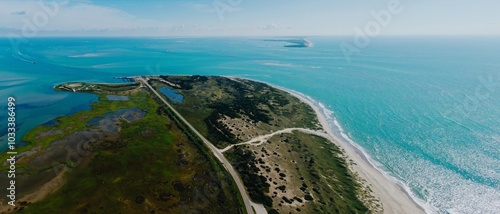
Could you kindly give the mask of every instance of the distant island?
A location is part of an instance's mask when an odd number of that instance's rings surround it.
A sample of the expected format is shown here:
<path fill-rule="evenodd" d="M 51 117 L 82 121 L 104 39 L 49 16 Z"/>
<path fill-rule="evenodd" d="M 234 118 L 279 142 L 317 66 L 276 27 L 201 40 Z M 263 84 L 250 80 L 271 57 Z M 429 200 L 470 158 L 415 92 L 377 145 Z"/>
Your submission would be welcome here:
<path fill-rule="evenodd" d="M 359 167 L 344 150 L 337 145 L 337 141 L 325 127 L 325 121 L 312 105 L 298 95 L 262 83 L 239 78 L 211 76 L 146 76 L 124 78 L 131 83 L 122 84 L 64 83 L 53 88 L 62 93 L 91 93 L 99 96 L 99 101 L 92 104 L 91 109 L 55 119 L 28 132 L 23 140 L 27 145 L 18 149 L 22 153 L 16 157 L 19 170 L 17 179 L 18 187 L 16 207 L 1 205 L 0 212 L 45 213 L 284 213 L 383 213 L 386 206 L 386 197 L 375 192 L 353 168 Z M 400 204 L 403 209 L 412 204 L 405 201 Z M 0 171 L 8 170 L 8 165 L 4 162 Z M 2 160 L 7 159 L 7 154 L 1 154 Z M 0 177 L 0 182 L 7 182 L 5 177 Z M 422 211 L 414 206 L 410 209 Z"/>
<path fill-rule="evenodd" d="M 284 47 L 291 48 L 308 48 L 313 46 L 313 44 L 310 40 L 303 38 L 305 39 L 268 39 L 263 41 L 274 42 L 286 42 L 286 44 L 282 46 Z"/>

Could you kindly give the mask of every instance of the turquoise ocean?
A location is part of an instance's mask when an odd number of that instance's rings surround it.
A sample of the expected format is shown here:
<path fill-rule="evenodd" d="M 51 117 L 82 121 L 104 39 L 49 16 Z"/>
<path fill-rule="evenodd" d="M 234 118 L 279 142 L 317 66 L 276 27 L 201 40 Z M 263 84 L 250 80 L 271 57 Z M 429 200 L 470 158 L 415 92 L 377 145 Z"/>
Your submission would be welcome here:
<path fill-rule="evenodd" d="M 10 39 L 0 39 L 0 105 L 1 151 L 6 150 L 7 96 L 16 97 L 17 110 L 18 139 L 31 129 L 59 117 L 89 108 L 89 104 L 98 100 L 95 95 L 53 91 L 53 87 L 59 83 L 74 81 L 105 82 L 121 82 L 116 76 L 175 74 L 220 75 L 241 77 L 265 82 L 300 92 L 314 99 L 321 106 L 333 129 L 347 142 L 364 151 L 374 165 L 392 179 L 402 184 L 428 213 L 500 213 L 500 39 L 491 37 L 382 37 L 374 39 L 369 46 L 352 55 L 349 62 L 340 47 L 341 42 L 353 43 L 351 37 L 310 37 L 311 46 L 302 48 L 288 38 L 34 38 L 18 45 L 12 45 Z"/>

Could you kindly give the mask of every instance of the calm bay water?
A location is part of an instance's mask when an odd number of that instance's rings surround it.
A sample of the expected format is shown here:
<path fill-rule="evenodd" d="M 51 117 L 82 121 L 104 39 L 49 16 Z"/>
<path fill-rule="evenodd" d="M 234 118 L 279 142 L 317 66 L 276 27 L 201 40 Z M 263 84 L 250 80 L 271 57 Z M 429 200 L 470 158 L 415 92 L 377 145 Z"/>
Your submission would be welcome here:
<path fill-rule="evenodd" d="M 0 109 L 6 113 L 7 96 L 14 96 L 17 100 L 17 120 L 20 136 L 33 128 L 56 118 L 88 108 L 88 104 L 97 100 L 95 95 L 64 92 L 59 94 L 52 89 L 56 84 L 69 81 L 122 82 L 114 76 L 175 74 L 222 75 L 242 77 L 266 82 L 306 94 L 321 103 L 336 129 L 342 127 L 343 133 L 365 150 L 381 170 L 406 184 L 426 207 L 432 207 L 440 213 L 499 213 L 500 207 L 500 86 L 500 38 L 413 38 L 407 37 L 377 38 L 366 48 L 352 56 L 351 62 L 346 61 L 339 46 L 340 42 L 350 42 L 351 38 L 334 38 L 309 38 L 315 45 L 307 48 L 287 48 L 285 41 L 271 41 L 258 38 L 205 38 L 193 39 L 171 38 L 143 38 L 139 39 L 113 38 L 47 38 L 31 39 L 14 51 L 8 39 L 0 39 L 0 102 Z M 0 115 L 0 126 L 5 131 L 7 117 Z M 3 135 L 1 150 L 6 148 Z"/>

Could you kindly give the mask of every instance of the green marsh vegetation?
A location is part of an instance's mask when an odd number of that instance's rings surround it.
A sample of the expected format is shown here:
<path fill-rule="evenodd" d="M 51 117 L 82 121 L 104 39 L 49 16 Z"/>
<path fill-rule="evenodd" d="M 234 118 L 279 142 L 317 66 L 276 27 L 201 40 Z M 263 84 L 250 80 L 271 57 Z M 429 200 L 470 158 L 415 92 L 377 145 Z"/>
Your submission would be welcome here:
<path fill-rule="evenodd" d="M 23 213 L 171 213 L 194 212 L 217 213 L 221 210 L 225 210 L 229 213 L 243 213 L 243 205 L 236 187 L 231 177 L 220 164 L 193 134 L 189 133 L 177 119 L 171 117 L 149 92 L 135 84 L 123 86 L 90 84 L 82 83 L 79 87 L 86 88 L 82 92 L 98 94 L 100 101 L 92 104 L 91 110 L 79 112 L 69 116 L 57 118 L 57 124 L 50 126 L 41 126 L 29 132 L 23 140 L 30 144 L 22 149 L 27 151 L 36 146 L 42 146 L 41 150 L 30 158 L 44 153 L 44 149 L 50 146 L 52 142 L 63 139 L 69 135 L 89 130 L 103 132 L 88 123 L 95 118 L 106 118 L 108 114 L 125 109 L 138 109 L 145 113 L 141 119 L 131 122 L 120 117 L 116 124 L 119 128 L 119 132 L 107 135 L 103 140 L 91 143 L 92 153 L 79 164 L 68 162 L 61 163 L 69 169 L 64 177 L 65 183 L 62 187 L 41 201 L 33 203 L 25 203 L 21 208 Z M 128 96 L 129 100 L 115 101 L 106 99 L 108 94 Z M 29 159 L 25 159 L 25 164 L 29 169 Z M 52 131 L 53 135 L 40 135 Z M 41 173 L 33 170 L 32 174 Z"/>

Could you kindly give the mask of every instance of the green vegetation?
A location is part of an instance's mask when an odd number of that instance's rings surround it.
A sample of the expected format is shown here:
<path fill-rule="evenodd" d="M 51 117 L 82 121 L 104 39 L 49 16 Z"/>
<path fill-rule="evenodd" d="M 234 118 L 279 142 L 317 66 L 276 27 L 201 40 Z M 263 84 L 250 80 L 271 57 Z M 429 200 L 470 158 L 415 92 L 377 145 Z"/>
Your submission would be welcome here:
<path fill-rule="evenodd" d="M 334 144 L 323 138 L 295 131 L 293 134 L 283 134 L 275 136 L 261 146 L 254 146 L 250 145 L 234 147 L 227 152 L 227 156 L 240 174 L 253 200 L 264 204 L 270 211 L 274 210 L 280 213 L 298 212 L 309 213 L 366 213 L 368 210 L 362 201 L 357 198 L 362 186 L 350 172 L 341 151 Z"/>
<path fill-rule="evenodd" d="M 28 151 L 37 146 L 42 146 L 42 149 L 46 148 L 51 143 L 61 139 L 69 135 L 87 128 L 86 123 L 93 118 L 98 117 L 106 113 L 116 111 L 120 109 L 135 107 L 146 110 L 147 106 L 153 101 L 149 101 L 140 96 L 131 97 L 128 101 L 108 101 L 102 93 L 99 97 L 100 102 L 91 103 L 92 110 L 85 110 L 69 116 L 55 118 L 56 124 L 51 126 L 42 125 L 30 131 L 23 137 L 22 141 L 28 143 L 28 145 L 22 147 L 18 147 L 17 150 L 20 153 Z M 22 168 L 26 166 L 27 159 L 17 163 L 17 167 Z M 8 154 L 4 153 L 0 155 L 1 160 L 7 159 Z M 7 169 L 8 165 L 0 167 L 0 171 Z"/>
<path fill-rule="evenodd" d="M 28 133 L 23 140 L 30 143 L 21 151 L 32 151 L 32 155 L 22 158 L 18 164 L 22 181 L 38 181 L 25 188 L 35 192 L 47 190 L 37 188 L 51 182 L 57 174 L 48 175 L 54 166 L 62 167 L 67 170 L 61 186 L 54 185 L 57 191 L 50 193 L 49 197 L 34 203 L 20 201 L 22 213 L 221 213 L 244 213 L 243 202 L 234 181 L 223 166 L 190 128 L 185 124 L 151 92 L 137 83 L 120 85 L 106 84 L 69 83 L 56 86 L 56 90 L 99 94 L 99 102 L 93 103 L 90 110 L 57 119 L 55 125 L 38 127 Z M 366 213 L 382 207 L 371 196 L 368 188 L 361 185 L 355 174 L 351 173 L 343 155 L 335 145 L 323 138 L 299 132 L 274 135 L 259 145 L 237 145 L 224 153 L 239 174 L 252 200 L 265 206 L 269 213 Z M 161 76 L 148 78 L 148 82 L 157 90 L 163 87 L 173 88 L 184 96 L 183 103 L 171 103 L 198 131 L 218 147 L 222 148 L 287 128 L 304 128 L 312 130 L 322 130 L 314 112 L 309 106 L 287 93 L 264 84 L 236 78 L 193 76 Z M 68 156 L 62 145 L 81 140 L 84 150 L 90 154 L 78 161 L 61 158 Z M 128 96 L 127 100 L 114 101 L 106 99 L 106 95 Z M 19 197 L 30 192 L 25 190 Z"/>
<path fill-rule="evenodd" d="M 350 171 L 344 157 L 337 147 L 326 139 L 309 134 L 295 132 L 291 134 L 281 134 L 273 137 L 261 145 L 243 145 L 233 147 L 224 153 L 238 172 L 252 200 L 265 206 L 269 213 L 367 213 L 374 206 L 364 198 L 371 196 Z M 320 130 L 314 111 L 308 106 L 289 94 L 264 84 L 246 80 L 217 77 L 183 76 L 163 76 L 159 77 L 150 77 L 149 83 L 156 88 L 172 87 L 184 96 L 184 103 L 173 103 L 174 107 L 192 124 L 215 145 L 220 148 L 287 128 L 306 128 L 314 130 Z"/>
<path fill-rule="evenodd" d="M 255 156 L 251 151 L 242 149 L 238 147 L 229 151 L 227 156 L 231 163 L 235 168 L 239 174 L 250 196 L 254 202 L 262 204 L 267 207 L 273 207 L 273 202 L 272 198 L 268 195 L 270 186 L 267 182 L 267 178 L 265 176 L 259 175 L 259 169 L 257 166 L 258 162 Z"/>
<path fill-rule="evenodd" d="M 67 83 L 59 85 L 54 88 L 57 91 L 62 91 L 83 92 L 95 93 L 118 92 L 122 92 L 131 90 L 136 89 L 139 85 L 138 83 L 128 84 L 99 84 L 83 83 L 77 82 L 75 83 Z"/>
<path fill-rule="evenodd" d="M 221 210 L 231 213 L 243 213 L 243 203 L 232 178 L 204 146 L 201 141 L 160 104 L 153 97 L 150 92 L 133 83 L 124 87 L 118 86 L 83 84 L 79 87 L 86 87 L 85 92 L 93 92 L 99 95 L 100 101 L 92 104 L 91 110 L 81 112 L 65 117 L 58 118 L 54 126 L 41 126 L 29 132 L 24 140 L 31 143 L 23 149 L 27 151 L 36 146 L 42 146 L 41 151 L 23 161 L 26 167 L 31 168 L 34 160 L 48 152 L 46 148 L 50 147 L 55 142 L 71 138 L 72 134 L 87 133 L 98 136 L 103 135 L 98 142 L 90 140 L 91 154 L 87 156 L 79 163 L 70 159 L 62 163 L 69 171 L 64 178 L 65 184 L 58 190 L 45 199 L 31 204 L 24 202 L 20 209 L 24 213 L 173 213 L 193 212 L 217 213 Z M 89 125 L 92 120 L 109 120 L 119 110 L 138 109 L 144 113 L 143 117 L 137 116 L 137 120 L 130 122 L 121 117 L 110 126 L 118 125 L 120 132 L 105 131 L 105 127 Z M 106 99 L 106 94 L 129 96 L 127 101 L 111 101 Z M 45 169 L 24 174 L 24 176 L 38 176 L 52 167 L 47 161 Z"/>
<path fill-rule="evenodd" d="M 180 86 L 176 88 L 184 97 L 184 103 L 173 103 L 176 109 L 198 130 L 220 149 L 228 145 L 244 141 L 253 136 L 270 133 L 270 130 L 276 130 L 291 127 L 299 127 L 317 129 L 319 128 L 316 116 L 309 106 L 301 102 L 296 98 L 283 91 L 271 87 L 266 84 L 240 79 L 232 79 L 223 77 L 181 76 L 162 76 L 158 78 L 151 78 L 150 82 L 156 89 L 167 86 L 163 81 Z M 225 120 L 231 117 L 231 121 Z"/>

